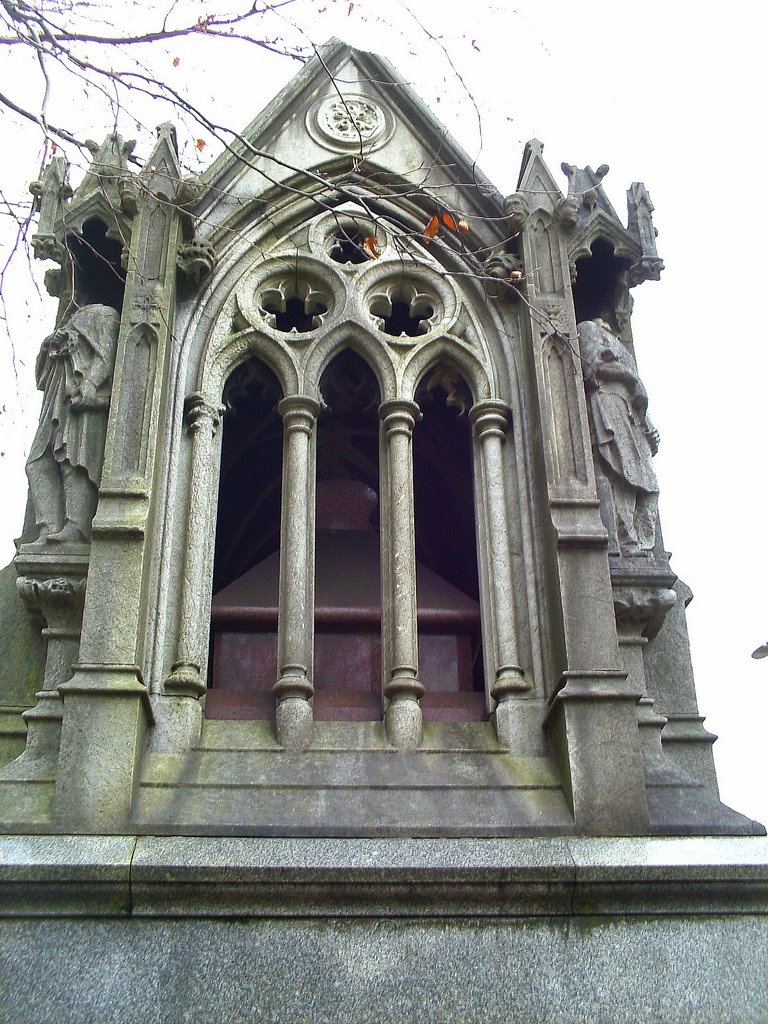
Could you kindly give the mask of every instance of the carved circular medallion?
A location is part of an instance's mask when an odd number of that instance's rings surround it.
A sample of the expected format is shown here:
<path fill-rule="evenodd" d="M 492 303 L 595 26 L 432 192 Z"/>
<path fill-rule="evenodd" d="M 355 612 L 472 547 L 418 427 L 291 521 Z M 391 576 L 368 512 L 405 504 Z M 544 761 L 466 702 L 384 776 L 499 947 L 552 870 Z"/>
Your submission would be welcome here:
<path fill-rule="evenodd" d="M 386 144 L 395 130 L 395 122 L 390 112 L 372 99 L 360 94 L 346 93 L 342 95 L 336 94 L 318 102 L 309 109 L 306 116 L 307 130 L 314 140 L 325 148 L 333 150 L 356 151 L 368 154 Z"/>
<path fill-rule="evenodd" d="M 334 96 L 326 100 L 317 108 L 314 120 L 317 130 L 324 141 L 346 148 L 375 145 L 381 143 L 387 124 L 385 113 L 376 103 L 364 97 L 355 95 Z"/>

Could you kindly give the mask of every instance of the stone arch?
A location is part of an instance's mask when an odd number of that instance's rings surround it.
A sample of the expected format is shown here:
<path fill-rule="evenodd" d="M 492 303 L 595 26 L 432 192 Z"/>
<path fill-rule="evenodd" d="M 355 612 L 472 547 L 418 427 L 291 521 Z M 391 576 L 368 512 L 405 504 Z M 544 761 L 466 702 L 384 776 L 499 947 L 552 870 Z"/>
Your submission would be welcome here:
<path fill-rule="evenodd" d="M 348 321 L 337 325 L 324 334 L 309 350 L 302 375 L 307 390 L 316 400 L 320 397 L 317 391 L 321 377 L 330 363 L 347 347 L 360 356 L 373 372 L 376 377 L 382 402 L 393 399 L 397 393 L 397 379 L 395 367 L 388 351 L 374 335 L 372 331 L 356 322 Z"/>
<path fill-rule="evenodd" d="M 221 347 L 215 347 L 215 340 L 212 340 L 211 348 L 205 353 L 207 357 L 202 364 L 198 390 L 207 395 L 221 397 L 225 383 L 238 366 L 253 358 L 262 360 L 275 375 L 285 395 L 298 393 L 299 385 L 299 373 L 296 362 L 291 353 L 274 344 L 272 340 L 264 334 L 254 329 L 248 329 L 225 339 Z"/>
<path fill-rule="evenodd" d="M 442 336 L 426 342 L 415 350 L 408 362 L 403 377 L 403 397 L 412 398 L 423 379 L 442 361 L 456 368 L 468 386 L 475 402 L 494 397 L 495 389 L 491 367 L 485 365 L 478 355 L 458 339 Z"/>

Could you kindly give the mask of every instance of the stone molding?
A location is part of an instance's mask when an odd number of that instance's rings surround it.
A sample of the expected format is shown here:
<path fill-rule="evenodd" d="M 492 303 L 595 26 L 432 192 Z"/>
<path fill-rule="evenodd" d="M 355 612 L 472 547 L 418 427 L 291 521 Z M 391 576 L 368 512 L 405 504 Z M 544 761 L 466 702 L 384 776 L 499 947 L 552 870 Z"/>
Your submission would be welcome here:
<path fill-rule="evenodd" d="M 6 836 L 0 836 L 0 918 L 85 916 L 149 918 L 380 917 L 535 917 L 560 916 L 768 914 L 768 839 L 739 837 L 645 838 L 419 839 L 269 839 L 168 836 Z"/>

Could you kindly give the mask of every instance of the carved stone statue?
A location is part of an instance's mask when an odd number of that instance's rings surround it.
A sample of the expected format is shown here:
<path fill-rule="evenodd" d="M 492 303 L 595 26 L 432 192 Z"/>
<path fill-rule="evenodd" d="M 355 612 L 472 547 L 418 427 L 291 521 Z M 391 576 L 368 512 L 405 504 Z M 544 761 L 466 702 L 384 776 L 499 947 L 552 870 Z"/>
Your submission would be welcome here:
<path fill-rule="evenodd" d="M 593 444 L 602 470 L 611 485 L 618 541 L 622 555 L 650 557 L 655 546 L 658 496 L 658 486 L 651 459 L 658 449 L 659 436 L 647 415 L 647 394 L 638 374 L 632 355 L 603 319 L 578 324 L 589 404 Z"/>
<path fill-rule="evenodd" d="M 119 330 L 120 318 L 116 310 L 106 305 L 92 304 L 81 308 L 44 340 L 36 362 L 36 383 L 44 393 L 39 425 L 31 447 L 26 468 L 34 511 L 38 543 L 82 543 L 88 541 L 95 512 L 103 462 L 109 392 Z"/>

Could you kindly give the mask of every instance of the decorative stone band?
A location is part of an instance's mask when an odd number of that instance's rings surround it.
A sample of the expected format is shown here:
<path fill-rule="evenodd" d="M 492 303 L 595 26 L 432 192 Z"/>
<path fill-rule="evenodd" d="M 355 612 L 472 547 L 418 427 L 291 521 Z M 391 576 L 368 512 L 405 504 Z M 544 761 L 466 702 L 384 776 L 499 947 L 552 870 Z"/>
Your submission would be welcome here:
<path fill-rule="evenodd" d="M 588 838 L 558 837 L 493 839 L 261 838 L 256 842 L 248 837 L 9 835 L 0 837 L 0 914 L 3 918 L 72 916 L 157 918 L 316 918 L 435 917 L 532 918 L 555 915 L 561 943 L 563 921 L 584 915 L 605 920 L 606 931 L 617 927 L 613 915 L 695 916 L 705 920 L 713 915 L 768 914 L 768 839 L 761 837 Z M 758 958 L 754 968 L 764 971 Z"/>

